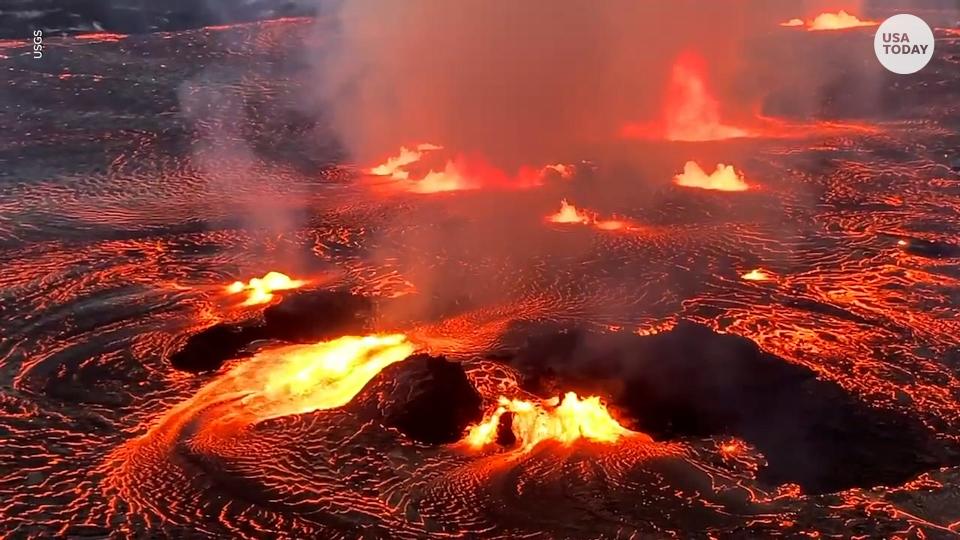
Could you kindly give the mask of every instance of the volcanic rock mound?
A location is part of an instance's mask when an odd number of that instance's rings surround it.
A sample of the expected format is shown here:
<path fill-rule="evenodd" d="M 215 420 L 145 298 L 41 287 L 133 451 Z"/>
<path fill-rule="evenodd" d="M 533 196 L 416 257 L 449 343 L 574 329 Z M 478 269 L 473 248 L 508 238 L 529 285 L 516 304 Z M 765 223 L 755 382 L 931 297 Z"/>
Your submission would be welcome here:
<path fill-rule="evenodd" d="M 174 368 L 190 372 L 215 371 L 228 359 L 244 355 L 243 349 L 257 340 L 280 340 L 292 343 L 310 343 L 342 335 L 362 332 L 372 311 L 372 305 L 367 298 L 344 291 L 307 291 L 286 296 L 281 303 L 269 307 L 264 310 L 262 323 L 219 323 L 189 337 L 182 348 L 170 355 L 169 359 Z"/>
<path fill-rule="evenodd" d="M 658 439 L 734 435 L 755 445 L 765 456 L 769 465 L 759 473 L 759 479 L 774 484 L 795 482 L 808 492 L 830 492 L 852 487 L 898 484 L 921 472 L 960 460 L 960 452 L 939 442 L 922 423 L 898 413 L 870 407 L 835 383 L 819 379 L 813 371 L 762 351 L 754 342 L 738 336 L 719 334 L 702 325 L 682 321 L 671 331 L 643 337 L 631 333 L 593 334 L 580 330 L 554 330 L 532 336 L 512 361 L 526 374 L 529 386 L 538 392 L 551 391 L 558 380 L 579 388 L 601 390 L 614 395 L 614 402 L 634 419 L 636 428 Z"/>
<path fill-rule="evenodd" d="M 461 365 L 441 357 L 434 357 L 424 354 L 417 354 L 392 368 L 388 368 L 380 376 L 392 378 L 391 388 L 382 398 L 385 424 L 395 427 L 412 439 L 429 444 L 446 444 L 460 441 L 468 425 L 481 421 L 483 412 L 481 396 L 469 381 Z"/>

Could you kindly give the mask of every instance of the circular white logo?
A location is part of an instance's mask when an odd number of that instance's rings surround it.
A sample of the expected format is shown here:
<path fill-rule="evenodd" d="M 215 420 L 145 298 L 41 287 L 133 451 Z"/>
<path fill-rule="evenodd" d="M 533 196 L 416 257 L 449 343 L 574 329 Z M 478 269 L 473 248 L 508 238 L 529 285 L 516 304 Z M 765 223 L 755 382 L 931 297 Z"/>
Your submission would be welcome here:
<path fill-rule="evenodd" d="M 875 35 L 874 46 L 876 55 L 881 64 L 890 71 L 899 74 L 910 74 L 915 73 L 925 67 L 932 57 L 934 48 L 934 38 L 932 30 L 924 21 L 915 15 L 907 14 L 897 14 L 885 20 L 879 27 Z"/>

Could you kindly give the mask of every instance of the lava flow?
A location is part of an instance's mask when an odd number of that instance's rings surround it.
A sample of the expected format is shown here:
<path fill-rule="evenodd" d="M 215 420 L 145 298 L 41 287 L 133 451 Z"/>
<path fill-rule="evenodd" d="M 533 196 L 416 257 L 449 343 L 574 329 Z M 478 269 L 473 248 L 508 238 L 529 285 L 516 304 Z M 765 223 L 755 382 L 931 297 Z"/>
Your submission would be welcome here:
<path fill-rule="evenodd" d="M 722 191 L 744 191 L 751 188 L 744 180 L 743 175 L 737 172 L 733 166 L 720 163 L 714 172 L 707 174 L 695 161 L 687 161 L 682 172 L 674 177 L 674 183 L 680 186 Z"/>
<path fill-rule="evenodd" d="M 624 428 L 611 415 L 598 396 L 579 398 L 575 392 L 567 392 L 561 400 L 557 397 L 537 402 L 500 396 L 496 410 L 487 419 L 471 428 L 466 438 L 467 443 L 474 448 L 481 448 L 496 441 L 500 424 L 506 413 L 511 413 L 511 432 L 524 451 L 529 451 L 542 442 L 552 440 L 569 443 L 581 438 L 597 442 L 611 443 L 628 436 L 643 435 Z"/>
<path fill-rule="evenodd" d="M 780 26 L 789 27 L 805 27 L 807 31 L 819 31 L 840 30 L 852 28 L 876 26 L 879 22 L 871 20 L 862 20 L 844 10 L 840 10 L 836 13 L 826 12 L 817 15 L 814 19 L 806 21 L 796 18 L 780 23 Z"/>
<path fill-rule="evenodd" d="M 612 219 L 607 220 L 598 218 L 596 213 L 579 209 L 564 198 L 561 202 L 561 207 L 559 211 L 546 217 L 547 222 L 566 224 L 577 224 L 590 225 L 601 230 L 619 230 L 632 228 L 628 222 L 622 220 Z"/>
<path fill-rule="evenodd" d="M 179 426 L 193 415 L 213 406 L 217 411 L 212 415 L 210 426 L 240 427 L 269 419 L 340 407 L 347 403 L 375 376 L 386 367 L 409 357 L 417 348 L 402 334 L 346 336 L 334 340 L 305 345 L 292 345 L 263 350 L 210 382 L 191 398 L 174 407 L 150 432 Z"/>
<path fill-rule="evenodd" d="M 291 290 L 304 286 L 307 281 L 294 279 L 280 272 L 271 271 L 260 278 L 251 278 L 248 282 L 236 281 L 226 287 L 226 291 L 230 296 L 246 292 L 247 296 L 241 305 L 250 306 L 268 303 L 274 298 L 274 291 Z"/>
<path fill-rule="evenodd" d="M 750 130 L 726 124 L 721 119 L 720 106 L 718 101 L 713 95 L 708 83 L 706 63 L 698 54 L 688 52 L 679 56 L 672 67 L 664 104 L 663 117 L 659 123 L 635 124 L 626 124 L 621 130 L 621 136 L 628 138 L 662 138 L 673 141 L 711 141 L 753 136 Z"/>
<path fill-rule="evenodd" d="M 443 149 L 443 147 L 429 143 L 420 143 L 413 149 L 402 146 L 396 156 L 391 156 L 383 163 L 374 167 L 369 170 L 370 174 L 378 176 L 388 176 L 397 180 L 404 180 L 409 178 L 409 173 L 406 169 L 407 166 L 419 162 L 426 152 Z"/>
<path fill-rule="evenodd" d="M 347 336 L 330 341 L 309 345 L 293 345 L 265 351 L 257 356 L 257 365 L 251 369 L 244 369 L 245 363 L 232 373 L 234 377 L 243 378 L 254 375 L 260 386 L 242 398 L 241 403 L 245 408 L 256 410 L 259 420 L 338 407 L 347 403 L 375 376 L 387 366 L 405 359 L 413 353 L 415 348 L 402 333 L 389 335 Z"/>
<path fill-rule="evenodd" d="M 540 185 L 545 174 L 552 173 L 568 178 L 573 170 L 569 166 L 556 164 L 538 168 L 523 166 L 513 176 L 494 166 L 480 155 L 460 153 L 445 161 L 440 171 L 430 167 L 422 167 L 418 174 L 411 170 L 411 166 L 421 164 L 427 153 L 444 149 L 444 147 L 428 143 L 416 145 L 414 150 L 402 146 L 397 155 L 389 158 L 383 163 L 369 169 L 369 173 L 375 176 L 388 177 L 396 181 L 396 185 L 409 192 L 422 194 L 491 188 L 528 188 Z"/>

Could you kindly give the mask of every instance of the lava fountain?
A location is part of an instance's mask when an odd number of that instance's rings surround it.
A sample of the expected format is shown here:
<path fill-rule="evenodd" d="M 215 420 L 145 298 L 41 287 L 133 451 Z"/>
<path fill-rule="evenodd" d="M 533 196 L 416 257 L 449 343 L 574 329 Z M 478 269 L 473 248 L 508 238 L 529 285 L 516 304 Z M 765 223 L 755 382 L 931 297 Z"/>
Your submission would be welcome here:
<path fill-rule="evenodd" d="M 308 281 L 293 279 L 281 272 L 271 271 L 259 278 L 251 278 L 247 283 L 237 280 L 226 287 L 227 294 L 234 295 L 246 292 L 247 296 L 241 305 L 250 306 L 268 303 L 273 299 L 275 291 L 279 291 L 296 289 L 306 285 Z"/>
<path fill-rule="evenodd" d="M 397 180 L 404 180 L 409 177 L 409 173 L 406 169 L 407 166 L 419 162 L 426 152 L 443 149 L 443 147 L 429 143 L 420 143 L 413 149 L 409 149 L 402 145 L 398 154 L 390 157 L 384 162 L 369 169 L 369 173 L 376 176 L 388 176 Z"/>
<path fill-rule="evenodd" d="M 871 20 L 861 20 L 858 17 L 840 9 L 837 13 L 825 12 L 818 15 L 813 20 L 803 21 L 802 19 L 796 18 L 780 23 L 780 26 L 789 27 L 805 27 L 807 31 L 820 31 L 839 30 L 862 27 L 877 26 L 879 22 Z"/>
<path fill-rule="evenodd" d="M 695 161 L 687 161 L 682 172 L 674 177 L 674 183 L 679 186 L 722 191 L 746 191 L 751 187 L 743 180 L 743 175 L 737 172 L 733 166 L 720 163 L 714 172 L 707 174 Z"/>
<path fill-rule="evenodd" d="M 561 199 L 561 208 L 557 212 L 546 217 L 546 221 L 553 223 L 564 224 L 578 224 L 589 225 L 601 230 L 614 230 L 631 229 L 635 228 L 625 221 L 617 219 L 599 219 L 595 212 L 588 211 L 579 209 L 565 199 Z"/>
<path fill-rule="evenodd" d="M 554 175 L 568 179 L 573 173 L 573 167 L 565 164 L 550 164 L 539 168 L 527 166 L 521 167 L 512 175 L 494 166 L 479 154 L 457 153 L 452 158 L 440 161 L 442 168 L 424 166 L 424 159 L 428 153 L 445 149 L 441 146 L 423 142 L 412 149 L 402 146 L 398 154 L 389 158 L 384 162 L 368 169 L 369 173 L 375 176 L 388 177 L 395 181 L 396 186 L 408 192 L 422 194 L 437 193 L 488 188 L 511 189 L 524 189 L 542 185 L 545 176 Z M 420 165 L 420 171 L 413 170 L 416 165 Z"/>
<path fill-rule="evenodd" d="M 575 392 L 567 392 L 561 400 L 557 397 L 539 402 L 501 397 L 495 410 L 486 420 L 470 428 L 465 441 L 474 448 L 480 448 L 495 442 L 501 421 L 506 413 L 512 413 L 511 430 L 518 443 L 524 451 L 529 451 L 542 442 L 549 440 L 554 440 L 567 444 L 579 439 L 585 439 L 597 442 L 612 443 L 623 437 L 645 435 L 628 430 L 613 418 L 598 396 L 579 398 Z"/>
<path fill-rule="evenodd" d="M 708 82 L 706 61 L 697 54 L 689 52 L 679 55 L 672 68 L 664 102 L 663 116 L 659 123 L 647 124 L 626 124 L 621 130 L 621 136 L 628 138 L 661 138 L 673 141 L 711 141 L 753 136 L 749 130 L 725 124 L 721 120 L 719 101 L 714 97 Z"/>
<path fill-rule="evenodd" d="M 765 270 L 761 268 L 757 268 L 744 273 L 740 276 L 742 280 L 753 281 L 768 281 L 773 279 L 773 277 L 770 273 Z"/>
<path fill-rule="evenodd" d="M 560 223 L 569 224 L 574 223 L 589 224 L 593 219 L 591 215 L 579 210 L 565 199 L 561 200 L 561 207 L 559 211 L 547 217 L 547 220 L 554 223 Z"/>

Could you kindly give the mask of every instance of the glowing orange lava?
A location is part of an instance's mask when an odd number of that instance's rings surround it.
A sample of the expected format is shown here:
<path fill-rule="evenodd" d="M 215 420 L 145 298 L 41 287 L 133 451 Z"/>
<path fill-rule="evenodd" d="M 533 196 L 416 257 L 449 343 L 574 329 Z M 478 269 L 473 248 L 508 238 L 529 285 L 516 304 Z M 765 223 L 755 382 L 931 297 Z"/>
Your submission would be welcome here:
<path fill-rule="evenodd" d="M 247 283 L 236 281 L 226 287 L 226 292 L 231 295 L 247 292 L 247 297 L 241 305 L 249 306 L 267 303 L 273 299 L 275 291 L 296 289 L 306 284 L 305 280 L 295 280 L 280 272 L 270 271 L 261 278 L 252 278 Z"/>
<path fill-rule="evenodd" d="M 791 27 L 806 27 L 806 31 L 816 31 L 839 30 L 852 28 L 876 26 L 879 22 L 871 20 L 861 20 L 856 16 L 842 10 L 835 13 L 827 12 L 817 15 L 814 19 L 806 21 L 796 18 L 780 23 L 780 26 Z"/>
<path fill-rule="evenodd" d="M 406 167 L 419 161 L 426 152 L 443 149 L 443 147 L 429 143 L 422 143 L 417 145 L 414 149 L 409 149 L 405 146 L 401 146 L 398 155 L 390 157 L 383 163 L 370 169 L 368 173 L 379 176 L 388 176 L 394 179 L 402 180 L 409 178 L 409 173 L 406 169 Z"/>
<path fill-rule="evenodd" d="M 627 124 L 621 130 L 621 136 L 628 138 L 663 138 L 674 141 L 710 141 L 752 136 L 749 130 L 722 123 L 719 102 L 714 98 L 707 81 L 706 63 L 699 55 L 689 52 L 678 57 L 672 68 L 664 105 L 664 113 L 660 124 Z"/>
<path fill-rule="evenodd" d="M 543 173 L 545 174 L 551 171 L 555 173 L 561 177 L 566 179 L 571 178 L 574 172 L 573 166 L 565 164 L 552 164 L 546 165 L 543 169 Z"/>
<path fill-rule="evenodd" d="M 744 452 L 745 449 L 741 443 L 735 440 L 729 440 L 719 444 L 718 449 L 722 457 L 727 458 L 735 456 Z"/>
<path fill-rule="evenodd" d="M 674 177 L 674 183 L 680 186 L 723 191 L 744 191 L 751 188 L 744 180 L 742 174 L 738 173 L 731 165 L 718 164 L 716 170 L 708 175 L 695 161 L 687 161 L 682 172 Z"/>
<path fill-rule="evenodd" d="M 745 280 L 752 281 L 767 281 L 773 279 L 772 275 L 766 271 L 761 268 L 757 268 L 743 274 L 740 277 Z"/>
<path fill-rule="evenodd" d="M 577 223 L 588 224 L 593 220 L 592 216 L 580 211 L 573 205 L 568 203 L 566 199 L 562 199 L 561 202 L 561 209 L 556 213 L 548 216 L 548 220 L 555 223 Z"/>
<path fill-rule="evenodd" d="M 562 199 L 559 211 L 546 217 L 547 222 L 566 224 L 576 224 L 591 225 L 600 230 L 611 230 L 634 229 L 629 222 L 613 219 L 606 220 L 598 219 L 596 213 L 579 209 L 565 199 Z"/>
<path fill-rule="evenodd" d="M 268 419 L 339 407 L 348 403 L 383 369 L 410 356 L 417 348 L 402 334 L 348 336 L 314 344 L 285 346 L 261 351 L 210 381 L 193 396 L 174 407 L 156 423 L 142 440 L 174 433 L 195 421 L 200 414 L 210 419 L 201 426 L 203 431 L 231 432 Z"/>
<path fill-rule="evenodd" d="M 77 39 L 104 42 L 117 42 L 129 36 L 123 34 L 104 32 L 97 32 L 93 33 L 78 34 L 75 36 Z"/>
<path fill-rule="evenodd" d="M 481 155 L 461 153 L 445 161 L 442 169 L 428 168 L 421 163 L 426 153 L 444 149 L 441 146 L 425 143 L 413 149 L 402 147 L 397 155 L 368 170 L 372 175 L 389 177 L 397 181 L 395 185 L 409 192 L 424 194 L 488 188 L 527 188 L 541 185 L 545 174 L 556 174 L 564 178 L 570 177 L 574 171 L 571 165 L 554 164 L 539 168 L 521 167 L 515 175 L 510 175 L 487 162 Z M 410 168 L 415 164 L 420 164 L 419 174 Z"/>
<path fill-rule="evenodd" d="M 513 413 L 512 432 L 524 451 L 528 451 L 545 440 L 555 440 L 566 444 L 581 438 L 599 442 L 612 443 L 625 436 L 640 435 L 621 426 L 611 415 L 598 396 L 580 399 L 575 392 L 567 392 L 561 401 L 556 397 L 538 402 L 500 397 L 498 407 L 489 418 L 471 428 L 466 438 L 467 443 L 476 449 L 495 442 L 500 418 L 507 412 Z"/>
<path fill-rule="evenodd" d="M 405 359 L 413 353 L 415 348 L 402 333 L 386 335 L 346 336 L 330 341 L 307 345 L 293 345 L 261 352 L 256 357 L 263 372 L 258 375 L 259 387 L 242 398 L 241 403 L 246 407 L 258 410 L 257 418 L 264 419 L 344 406 L 375 376 L 387 366 Z"/>

